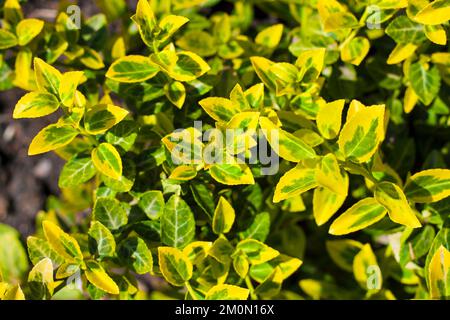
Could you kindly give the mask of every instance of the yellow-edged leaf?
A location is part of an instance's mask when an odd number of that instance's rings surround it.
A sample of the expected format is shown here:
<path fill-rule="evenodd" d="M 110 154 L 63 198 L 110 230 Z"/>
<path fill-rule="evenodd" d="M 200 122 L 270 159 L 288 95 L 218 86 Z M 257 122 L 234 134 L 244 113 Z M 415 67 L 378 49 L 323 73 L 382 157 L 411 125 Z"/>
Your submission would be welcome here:
<path fill-rule="evenodd" d="M 329 233 L 335 235 L 342 235 L 354 232 L 365 228 L 377 222 L 383 218 L 387 214 L 387 209 L 380 204 L 373 198 L 366 198 L 361 200 L 354 205 L 345 212 L 334 221 L 330 227 Z"/>
<path fill-rule="evenodd" d="M 88 281 L 98 288 L 108 293 L 115 295 L 119 294 L 119 288 L 112 278 L 108 275 L 104 269 L 98 262 L 94 261 L 87 261 L 86 264 L 87 270 L 86 268 L 85 274 Z"/>
<path fill-rule="evenodd" d="M 435 202 L 450 196 L 450 169 L 429 169 L 417 173 L 410 177 L 407 182 L 404 189 L 406 197 L 410 200 L 418 203 Z"/>
<path fill-rule="evenodd" d="M 247 300 L 249 294 L 249 290 L 247 289 L 232 285 L 224 284 L 220 284 L 214 286 L 210 288 L 206 294 L 205 300 Z"/>
<path fill-rule="evenodd" d="M 227 233 L 230 231 L 235 219 L 235 211 L 231 205 L 224 197 L 220 197 L 219 201 L 216 207 L 213 218 L 212 225 L 213 232 L 217 234 Z"/>
<path fill-rule="evenodd" d="M 434 254 L 431 259 L 429 266 L 428 275 L 430 296 L 432 299 L 447 298 L 450 296 L 450 253 L 442 244 Z"/>
<path fill-rule="evenodd" d="M 338 134 L 340 130 L 341 126 L 342 117 L 342 113 L 345 103 L 345 99 L 340 99 L 320 106 L 316 119 L 318 128 L 323 137 L 327 139 L 334 139 Z"/>
<path fill-rule="evenodd" d="M 114 146 L 108 143 L 101 143 L 97 148 L 93 149 L 91 154 L 93 163 L 97 170 L 103 174 L 113 179 L 119 179 L 122 175 L 122 161 L 120 155 Z"/>
<path fill-rule="evenodd" d="M 369 160 L 377 150 L 379 145 L 384 138 L 384 125 L 385 105 L 378 105 L 365 108 L 362 109 L 346 122 L 340 134 L 338 142 L 339 148 L 345 156 L 348 159 L 362 163 Z"/>
<path fill-rule="evenodd" d="M 28 155 L 35 155 L 43 153 L 57 149 L 63 147 L 71 142 L 78 134 L 77 130 L 70 126 L 60 126 L 56 124 L 53 124 L 46 127 L 39 132 L 34 138 L 29 146 Z"/>
<path fill-rule="evenodd" d="M 274 192 L 273 202 L 277 203 L 281 201 L 301 194 L 313 188 L 317 187 L 316 174 L 316 170 L 309 168 L 305 168 L 299 163 L 295 168 L 291 169 L 282 176 L 276 186 L 275 193 Z"/>
<path fill-rule="evenodd" d="M 294 135 L 279 128 L 267 117 L 260 117 L 259 122 L 262 129 L 263 133 L 273 150 L 281 157 L 286 160 L 294 162 L 298 162 L 304 159 L 313 158 L 316 156 L 314 149 Z"/>
<path fill-rule="evenodd" d="M 56 111 L 59 106 L 59 102 L 57 98 L 52 94 L 44 92 L 30 92 L 22 97 L 17 103 L 14 110 L 13 114 L 13 118 L 17 119 L 22 118 L 35 118 L 45 116 L 50 114 Z"/>
<path fill-rule="evenodd" d="M 171 284 L 175 286 L 183 286 L 186 282 L 190 280 L 192 276 L 193 268 L 192 264 L 188 257 L 181 251 L 175 248 L 169 247 L 158 247 L 159 267 L 162 274 L 167 281 Z"/>
<path fill-rule="evenodd" d="M 79 263 L 83 262 L 83 256 L 79 245 L 77 241 L 71 236 L 63 231 L 62 229 L 52 222 L 48 220 L 44 220 L 42 225 L 45 237 L 48 242 L 52 248 L 54 250 L 68 261 Z"/>
<path fill-rule="evenodd" d="M 44 26 L 44 21 L 37 19 L 24 19 L 19 22 L 16 28 L 16 32 L 18 39 L 18 41 L 19 45 L 24 46 L 26 45 L 38 35 L 42 30 Z"/>
<path fill-rule="evenodd" d="M 395 222 L 413 228 L 422 227 L 420 222 L 409 205 L 405 195 L 401 189 L 396 184 L 389 182 L 382 182 L 378 184 L 377 183 L 374 194 L 377 201 L 387 209 L 390 219 Z"/>

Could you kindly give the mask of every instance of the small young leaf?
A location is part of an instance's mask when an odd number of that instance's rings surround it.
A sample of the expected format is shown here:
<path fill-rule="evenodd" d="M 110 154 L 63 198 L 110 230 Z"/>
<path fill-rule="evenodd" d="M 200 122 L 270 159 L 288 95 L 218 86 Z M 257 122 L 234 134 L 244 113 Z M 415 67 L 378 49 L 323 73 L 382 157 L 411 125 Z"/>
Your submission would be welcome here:
<path fill-rule="evenodd" d="M 224 197 L 220 197 L 219 201 L 215 210 L 212 223 L 212 228 L 214 233 L 218 234 L 227 233 L 230 231 L 235 219 L 235 211 L 231 205 Z"/>

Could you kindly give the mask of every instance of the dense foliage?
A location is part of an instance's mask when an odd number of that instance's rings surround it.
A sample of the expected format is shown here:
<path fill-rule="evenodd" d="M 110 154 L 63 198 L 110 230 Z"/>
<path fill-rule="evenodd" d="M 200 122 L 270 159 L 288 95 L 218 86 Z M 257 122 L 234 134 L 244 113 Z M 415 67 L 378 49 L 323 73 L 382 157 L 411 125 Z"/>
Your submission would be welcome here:
<path fill-rule="evenodd" d="M 36 234 L 27 238 L 26 248 L 31 266 L 16 230 L 0 224 L 0 299 L 92 298 L 131 299 L 304 299 L 347 299 L 444 298 L 450 296 L 450 114 L 450 55 L 447 44 L 450 0 L 282 0 L 278 1 L 160 0 L 138 0 L 134 16 L 124 0 L 97 1 L 102 13 L 77 20 L 77 11 L 64 1 L 53 22 L 24 17 L 18 0 L 5 0 L 0 35 L 0 87 L 4 90 L 16 87 L 27 91 L 15 106 L 13 118 L 38 118 L 57 112 L 60 120 L 42 129 L 30 143 L 29 156 L 53 151 L 66 161 L 59 178 L 60 196 L 49 197 L 46 209 L 37 215 Z M 212 150 L 221 161 L 206 161 L 205 150 Z M 225 140 L 223 132 L 235 132 Z"/>

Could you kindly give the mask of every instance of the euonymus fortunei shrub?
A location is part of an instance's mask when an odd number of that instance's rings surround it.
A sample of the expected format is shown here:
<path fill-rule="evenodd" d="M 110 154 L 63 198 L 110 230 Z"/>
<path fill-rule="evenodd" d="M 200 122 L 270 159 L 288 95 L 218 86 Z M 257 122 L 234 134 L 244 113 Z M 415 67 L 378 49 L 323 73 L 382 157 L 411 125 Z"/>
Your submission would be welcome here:
<path fill-rule="evenodd" d="M 40 131 L 29 145 L 29 156 L 53 151 L 66 161 L 59 178 L 60 196 L 49 197 L 46 210 L 37 215 L 36 235 L 28 237 L 26 246 L 31 267 L 14 230 L 4 224 L 0 229 L 0 299 L 92 298 L 129 299 L 297 299 L 306 298 L 345 299 L 444 298 L 450 296 L 450 226 L 449 113 L 450 57 L 447 40 L 450 0 L 282 0 L 278 1 L 160 0 L 139 0 L 132 9 L 122 0 L 97 1 L 102 13 L 89 17 L 77 17 L 64 2 L 53 22 L 24 17 L 18 0 L 5 0 L 0 34 L 2 90 L 16 87 L 26 91 L 14 108 L 14 119 L 43 117 L 56 112 L 60 119 Z"/>

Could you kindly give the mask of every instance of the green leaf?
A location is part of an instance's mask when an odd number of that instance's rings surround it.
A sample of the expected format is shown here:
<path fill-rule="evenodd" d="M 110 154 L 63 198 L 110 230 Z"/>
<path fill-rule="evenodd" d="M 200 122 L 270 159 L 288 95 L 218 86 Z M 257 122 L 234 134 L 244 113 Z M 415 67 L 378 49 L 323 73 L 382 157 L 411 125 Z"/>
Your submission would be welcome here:
<path fill-rule="evenodd" d="M 115 254 L 116 244 L 114 237 L 109 229 L 104 226 L 103 224 L 98 221 L 92 221 L 88 234 L 90 238 L 89 244 L 93 251 L 97 254 L 102 258 L 107 257 L 111 257 Z"/>
<path fill-rule="evenodd" d="M 18 38 L 18 42 L 20 46 L 25 46 L 41 32 L 44 26 L 44 21 L 37 19 L 25 19 L 20 21 L 16 27 L 16 33 Z"/>
<path fill-rule="evenodd" d="M 96 167 L 98 171 L 113 179 L 119 179 L 122 174 L 122 161 L 120 155 L 114 146 L 108 143 L 101 143 L 97 148 L 93 149 L 91 155 L 94 166 Z"/>
<path fill-rule="evenodd" d="M 373 198 L 366 198 L 358 202 L 346 211 L 334 221 L 330 227 L 329 233 L 335 235 L 342 235 L 354 232 L 365 228 L 377 222 L 383 218 L 387 214 L 387 209 L 381 205 Z"/>
<path fill-rule="evenodd" d="M 249 227 L 240 233 L 243 239 L 254 239 L 263 242 L 265 241 L 270 231 L 270 214 L 267 212 L 263 212 L 255 215 L 252 222 Z"/>
<path fill-rule="evenodd" d="M 394 39 L 398 43 L 408 43 L 419 44 L 426 39 L 423 26 L 414 22 L 404 15 L 401 15 L 393 20 L 388 26 L 385 31 L 387 35 Z"/>
<path fill-rule="evenodd" d="M 213 232 L 217 234 L 228 233 L 231 229 L 235 219 L 235 211 L 231 205 L 224 197 L 220 197 L 219 201 L 215 210 L 213 218 L 212 225 Z"/>
<path fill-rule="evenodd" d="M 113 198 L 100 197 L 96 201 L 93 208 L 93 218 L 98 221 L 111 230 L 116 230 L 123 226 L 127 224 L 128 220 L 127 213 L 118 200 Z"/>
<path fill-rule="evenodd" d="M 90 156 L 84 156 L 76 155 L 69 160 L 64 166 L 60 174 L 58 183 L 59 187 L 63 188 L 75 186 L 84 183 L 92 178 L 96 174 L 96 170 Z"/>
<path fill-rule="evenodd" d="M 98 288 L 108 293 L 115 295 L 119 294 L 119 288 L 112 278 L 108 275 L 104 269 L 98 262 L 94 261 L 87 261 L 86 264 L 87 269 L 85 272 L 86 277 L 88 281 Z"/>
<path fill-rule="evenodd" d="M 24 248 L 20 240 L 20 234 L 16 230 L 9 226 L 4 224 L 0 224 L 0 278 L 3 275 L 3 281 L 9 282 L 19 281 L 21 277 L 25 275 L 25 273 L 28 269 L 28 259 Z M 2 282 L 1 278 L 0 283 Z"/>
<path fill-rule="evenodd" d="M 418 62 L 411 65 L 409 73 L 410 82 L 412 88 L 419 98 L 422 103 L 428 106 L 432 102 L 439 92 L 441 80 L 438 69 L 435 67 L 428 69 L 425 65 L 420 62 Z"/>
<path fill-rule="evenodd" d="M 190 208 L 183 199 L 182 199 L 177 195 L 172 195 L 164 207 L 163 213 L 161 217 L 161 239 L 163 243 L 176 248 L 183 248 L 192 241 L 195 236 L 195 221 L 194 216 Z"/>
<path fill-rule="evenodd" d="M 144 56 L 134 55 L 130 55 L 121 58 L 117 60 L 111 65 L 106 74 L 106 77 L 113 80 L 118 82 L 129 83 L 133 83 L 142 82 L 152 78 L 160 71 L 159 67 L 149 58 Z"/>
<path fill-rule="evenodd" d="M 159 267 L 162 274 L 167 281 L 171 284 L 175 286 L 182 286 L 191 279 L 193 271 L 193 266 L 189 259 L 185 256 L 183 252 L 175 248 L 167 247 L 158 247 Z"/>
<path fill-rule="evenodd" d="M 53 94 L 42 92 L 30 92 L 22 97 L 17 103 L 14 110 L 13 115 L 13 119 L 26 118 L 35 118 L 45 116 L 50 114 L 54 112 L 58 109 L 59 105 L 59 101 Z"/>
<path fill-rule="evenodd" d="M 73 128 L 69 126 L 60 126 L 56 124 L 53 124 L 48 126 L 43 129 L 35 136 L 30 145 L 28 151 L 28 155 L 35 155 L 48 152 L 65 146 L 71 142 L 78 134 L 78 131 Z"/>
<path fill-rule="evenodd" d="M 413 228 L 422 227 L 420 222 L 415 215 L 414 212 L 409 205 L 407 200 L 402 190 L 396 184 L 389 182 L 382 182 L 376 185 L 374 194 L 377 201 L 387 209 L 390 219 L 395 222 Z"/>
<path fill-rule="evenodd" d="M 2 50 L 10 48 L 15 46 L 18 45 L 18 40 L 16 36 L 12 33 L 6 30 L 2 29 L 0 29 L 0 50 Z"/>
<path fill-rule="evenodd" d="M 417 173 L 410 177 L 407 182 L 405 188 L 405 196 L 412 201 L 420 203 L 435 202 L 450 196 L 450 169 L 429 169 Z"/>
<path fill-rule="evenodd" d="M 214 38 L 208 33 L 204 31 L 198 30 L 189 30 L 180 38 L 176 42 L 177 46 L 185 50 L 194 52 L 200 56 L 207 57 L 215 54 L 217 50 L 214 42 Z"/>
<path fill-rule="evenodd" d="M 135 272 L 141 274 L 151 273 L 153 269 L 153 259 L 152 255 L 145 242 L 141 238 L 135 237 L 129 237 L 121 242 L 118 249 L 118 254 L 119 258 Z"/>
<path fill-rule="evenodd" d="M 157 219 L 163 214 L 165 205 L 164 198 L 162 192 L 157 190 L 148 191 L 141 195 L 139 199 L 138 205 L 150 219 Z"/>
<path fill-rule="evenodd" d="M 106 135 L 106 141 L 111 144 L 118 146 L 125 151 L 129 151 L 133 146 L 137 138 L 138 134 L 136 129 L 137 125 L 134 121 L 130 120 L 123 120 L 109 130 Z"/>

